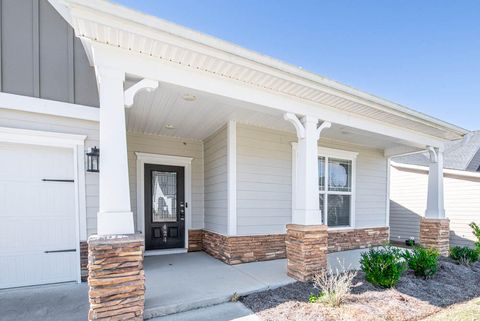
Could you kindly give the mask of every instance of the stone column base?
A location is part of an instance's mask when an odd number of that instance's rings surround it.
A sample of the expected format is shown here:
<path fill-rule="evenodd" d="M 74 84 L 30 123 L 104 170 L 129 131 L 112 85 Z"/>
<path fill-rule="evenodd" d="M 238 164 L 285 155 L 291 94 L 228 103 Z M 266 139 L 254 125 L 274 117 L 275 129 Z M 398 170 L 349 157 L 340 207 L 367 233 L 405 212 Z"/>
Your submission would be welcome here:
<path fill-rule="evenodd" d="M 287 224 L 286 244 L 287 258 L 287 274 L 297 280 L 304 282 L 311 280 L 315 274 L 319 273 L 327 268 L 328 236 L 326 225 L 307 225 Z"/>
<path fill-rule="evenodd" d="M 143 235 L 125 235 L 91 236 L 88 240 L 88 276 L 90 309 L 88 315 L 88 320 L 123 320 L 138 321 L 143 320 L 144 306 L 145 281 L 143 268 L 144 246 L 144 240 Z"/>
<path fill-rule="evenodd" d="M 425 247 L 430 248 L 434 248 L 438 250 L 442 256 L 449 256 L 449 239 L 450 235 L 449 224 L 449 219 L 443 219 L 421 218 L 420 225 L 420 244 Z"/>

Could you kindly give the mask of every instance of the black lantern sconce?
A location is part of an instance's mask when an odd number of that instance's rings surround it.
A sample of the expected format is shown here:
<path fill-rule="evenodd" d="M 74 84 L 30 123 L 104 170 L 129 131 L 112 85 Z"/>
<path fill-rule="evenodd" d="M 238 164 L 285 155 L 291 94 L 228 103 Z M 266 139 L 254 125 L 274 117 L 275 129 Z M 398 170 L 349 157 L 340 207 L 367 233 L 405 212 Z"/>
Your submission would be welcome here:
<path fill-rule="evenodd" d="M 92 148 L 91 148 L 89 152 L 86 153 L 87 159 L 87 172 L 99 172 L 99 159 L 100 151 L 96 146 Z"/>

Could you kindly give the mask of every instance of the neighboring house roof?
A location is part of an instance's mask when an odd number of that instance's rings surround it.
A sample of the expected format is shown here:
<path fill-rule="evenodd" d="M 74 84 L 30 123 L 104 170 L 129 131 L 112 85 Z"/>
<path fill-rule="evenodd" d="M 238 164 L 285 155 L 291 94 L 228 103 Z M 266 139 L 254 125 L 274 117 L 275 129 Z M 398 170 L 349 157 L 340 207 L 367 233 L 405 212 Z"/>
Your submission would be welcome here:
<path fill-rule="evenodd" d="M 468 171 L 480 171 L 480 130 L 471 132 L 465 139 L 452 141 L 445 144 L 444 161 L 444 168 Z M 423 153 L 419 153 L 405 156 L 394 157 L 393 160 L 398 163 L 402 163 L 423 166 L 429 166 L 429 157 L 427 152 Z"/>

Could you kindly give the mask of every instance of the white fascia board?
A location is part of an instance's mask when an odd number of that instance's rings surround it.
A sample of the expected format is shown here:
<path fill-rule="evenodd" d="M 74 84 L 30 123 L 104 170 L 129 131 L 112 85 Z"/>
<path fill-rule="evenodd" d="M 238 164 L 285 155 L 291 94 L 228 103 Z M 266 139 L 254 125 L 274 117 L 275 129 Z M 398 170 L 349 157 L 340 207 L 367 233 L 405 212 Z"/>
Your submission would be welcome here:
<path fill-rule="evenodd" d="M 6 93 L 0 93 L 0 108 L 14 110 L 44 114 L 63 117 L 72 118 L 90 121 L 99 121 L 99 108 L 50 100 L 33 97 L 19 95 Z"/>
<path fill-rule="evenodd" d="M 71 147 L 79 145 L 83 146 L 87 136 L 83 135 L 79 135 L 62 133 L 42 131 L 3 127 L 0 127 L 0 141 L 4 142 L 28 144 L 49 146 L 62 147 Z"/>
<path fill-rule="evenodd" d="M 69 6 L 73 13 L 74 19 L 69 18 L 69 22 L 74 28 L 78 36 L 82 36 L 79 31 L 77 19 L 81 19 L 82 26 L 90 21 L 97 24 L 99 20 L 110 28 L 116 29 L 171 44 L 233 63 L 291 81 L 300 85 L 320 89 L 325 92 L 408 119 L 439 129 L 451 131 L 460 136 L 469 132 L 462 128 L 406 107 L 364 92 L 286 63 L 268 56 L 259 54 L 223 40 L 168 22 L 157 17 L 141 13 L 120 5 L 98 0 L 49 0 L 55 7 L 59 7 L 58 3 Z M 132 51 L 136 50 L 133 43 Z"/>
<path fill-rule="evenodd" d="M 464 177 L 480 179 L 480 173 L 478 172 L 462 171 L 463 170 L 445 169 L 444 167 L 443 173 L 447 174 Z M 410 164 L 399 163 L 394 161 L 390 161 L 390 165 L 393 167 L 412 170 L 421 171 L 427 173 L 429 172 L 429 167 L 427 166 L 414 165 Z"/>
<path fill-rule="evenodd" d="M 372 132 L 391 137 L 396 141 L 400 139 L 415 147 L 423 148 L 428 145 L 438 147 L 444 143 L 441 139 L 407 129 L 393 126 L 372 119 L 343 112 L 329 106 L 311 103 L 301 99 L 255 87 L 232 80 L 223 79 L 198 70 L 163 61 L 140 54 L 92 41 L 88 44 L 92 46 L 93 57 L 95 65 L 114 69 L 122 68 L 125 73 L 156 80 L 238 100 L 287 112 L 304 115 L 310 115 L 322 120 L 330 121 L 335 124 L 339 124 Z"/>

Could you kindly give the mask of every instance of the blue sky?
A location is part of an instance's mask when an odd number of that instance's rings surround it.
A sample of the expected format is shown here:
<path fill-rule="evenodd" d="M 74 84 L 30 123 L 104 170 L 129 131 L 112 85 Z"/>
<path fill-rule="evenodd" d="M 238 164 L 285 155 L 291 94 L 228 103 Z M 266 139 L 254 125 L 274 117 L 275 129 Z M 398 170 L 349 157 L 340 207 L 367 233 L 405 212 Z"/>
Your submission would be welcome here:
<path fill-rule="evenodd" d="M 480 129 L 480 1 L 472 0 L 451 1 L 443 0 L 365 0 L 359 1 L 349 0 L 172 0 L 114 0 L 116 2 L 135 9 L 220 38 L 298 66 L 310 71 L 469 129 Z"/>

